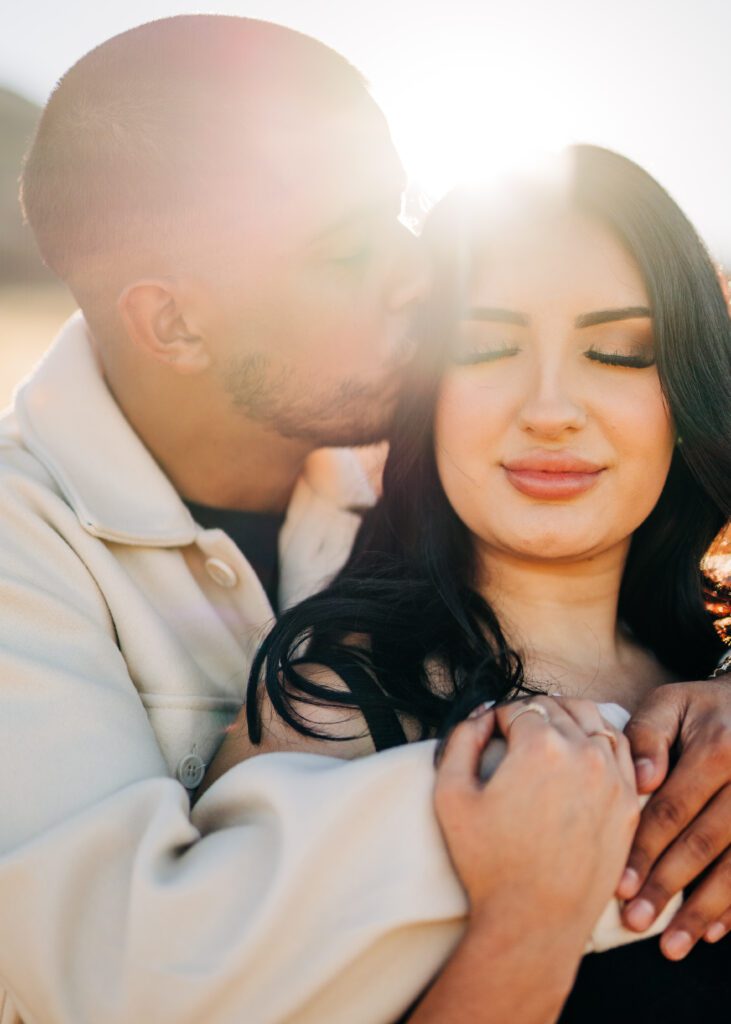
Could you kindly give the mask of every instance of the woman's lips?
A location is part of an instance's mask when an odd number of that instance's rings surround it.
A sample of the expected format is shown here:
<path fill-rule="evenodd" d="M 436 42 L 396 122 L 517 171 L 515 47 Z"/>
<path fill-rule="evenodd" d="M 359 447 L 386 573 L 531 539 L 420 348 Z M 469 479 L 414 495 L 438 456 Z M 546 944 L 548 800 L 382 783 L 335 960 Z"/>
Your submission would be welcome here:
<path fill-rule="evenodd" d="M 502 465 L 509 482 L 520 492 L 532 498 L 560 500 L 574 497 L 586 492 L 596 484 L 604 468 L 579 458 L 559 453 L 541 453 L 517 459 Z"/>

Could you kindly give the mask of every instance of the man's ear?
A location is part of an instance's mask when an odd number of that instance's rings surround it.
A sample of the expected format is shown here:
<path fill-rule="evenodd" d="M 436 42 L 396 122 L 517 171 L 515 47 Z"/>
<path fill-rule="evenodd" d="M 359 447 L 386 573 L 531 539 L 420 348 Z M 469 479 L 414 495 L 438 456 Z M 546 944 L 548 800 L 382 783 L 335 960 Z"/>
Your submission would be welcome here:
<path fill-rule="evenodd" d="M 133 344 L 147 356 L 170 367 L 180 374 L 194 374 L 206 370 L 210 364 L 210 356 L 204 339 L 188 321 L 181 310 L 177 291 L 172 283 L 159 279 L 137 281 L 127 287 L 118 298 L 117 307 L 127 333 Z"/>

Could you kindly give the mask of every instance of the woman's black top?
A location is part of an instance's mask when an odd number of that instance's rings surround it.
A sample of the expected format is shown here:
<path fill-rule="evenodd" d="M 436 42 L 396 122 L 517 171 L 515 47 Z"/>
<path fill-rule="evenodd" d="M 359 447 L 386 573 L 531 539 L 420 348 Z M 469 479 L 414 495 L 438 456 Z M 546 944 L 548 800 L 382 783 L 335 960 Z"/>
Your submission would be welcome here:
<path fill-rule="evenodd" d="M 683 961 L 669 962 L 660 952 L 658 936 L 599 953 L 589 954 L 583 958 L 570 996 L 559 1018 L 559 1024 L 731 1024 L 731 935 L 715 944 L 700 942 Z M 359 661 L 340 652 L 326 659 L 328 666 L 342 678 L 358 702 L 362 701 L 365 720 L 377 751 L 406 743 L 406 736 L 396 714 L 387 709 L 368 710 L 369 703 L 376 705 L 379 692 L 378 683 Z"/>
<path fill-rule="evenodd" d="M 669 962 L 660 952 L 658 936 L 600 953 L 589 954 L 583 958 L 573 989 L 559 1019 L 559 1024 L 728 1024 L 731 1020 L 731 938 L 727 937 L 715 944 L 700 942 L 683 961 Z"/>

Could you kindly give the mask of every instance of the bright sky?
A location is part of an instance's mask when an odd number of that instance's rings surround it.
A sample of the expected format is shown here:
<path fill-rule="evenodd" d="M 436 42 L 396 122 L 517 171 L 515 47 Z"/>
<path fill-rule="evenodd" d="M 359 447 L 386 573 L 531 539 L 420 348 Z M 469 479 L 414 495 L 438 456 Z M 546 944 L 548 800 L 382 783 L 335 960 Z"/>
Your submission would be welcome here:
<path fill-rule="evenodd" d="M 590 141 L 615 148 L 641 163 L 673 193 L 717 255 L 731 264 L 731 2 L 727 0 L 362 0 L 218 0 L 211 6 L 177 0 L 129 0 L 91 4 L 86 0 L 23 0 L 5 12 L 0 43 L 0 81 L 42 102 L 62 72 L 92 46 L 134 24 L 175 13 L 206 10 L 265 18 L 311 33 L 338 49 L 364 72 L 386 113 L 409 172 L 435 197 L 458 180 L 485 171 L 496 173 L 535 148 L 556 148 L 570 141 Z"/>

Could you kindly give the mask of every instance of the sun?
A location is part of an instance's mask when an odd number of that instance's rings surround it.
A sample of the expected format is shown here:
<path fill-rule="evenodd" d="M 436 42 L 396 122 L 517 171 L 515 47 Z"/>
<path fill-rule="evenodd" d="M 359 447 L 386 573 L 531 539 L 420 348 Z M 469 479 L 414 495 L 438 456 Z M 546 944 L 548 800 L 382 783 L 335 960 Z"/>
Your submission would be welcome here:
<path fill-rule="evenodd" d="M 573 97 L 570 105 L 562 101 L 563 83 L 553 75 L 550 94 L 537 91 L 535 75 L 521 74 L 508 54 L 491 54 L 488 61 L 476 41 L 471 47 L 463 42 L 457 55 L 445 48 L 437 62 L 421 54 L 421 66 L 407 59 L 401 74 L 374 83 L 373 94 L 387 115 L 395 145 L 413 182 L 433 201 L 439 198 L 456 183 L 496 180 L 517 167 L 528 167 L 538 154 L 555 152 L 575 139 L 572 127 L 579 97 Z"/>

